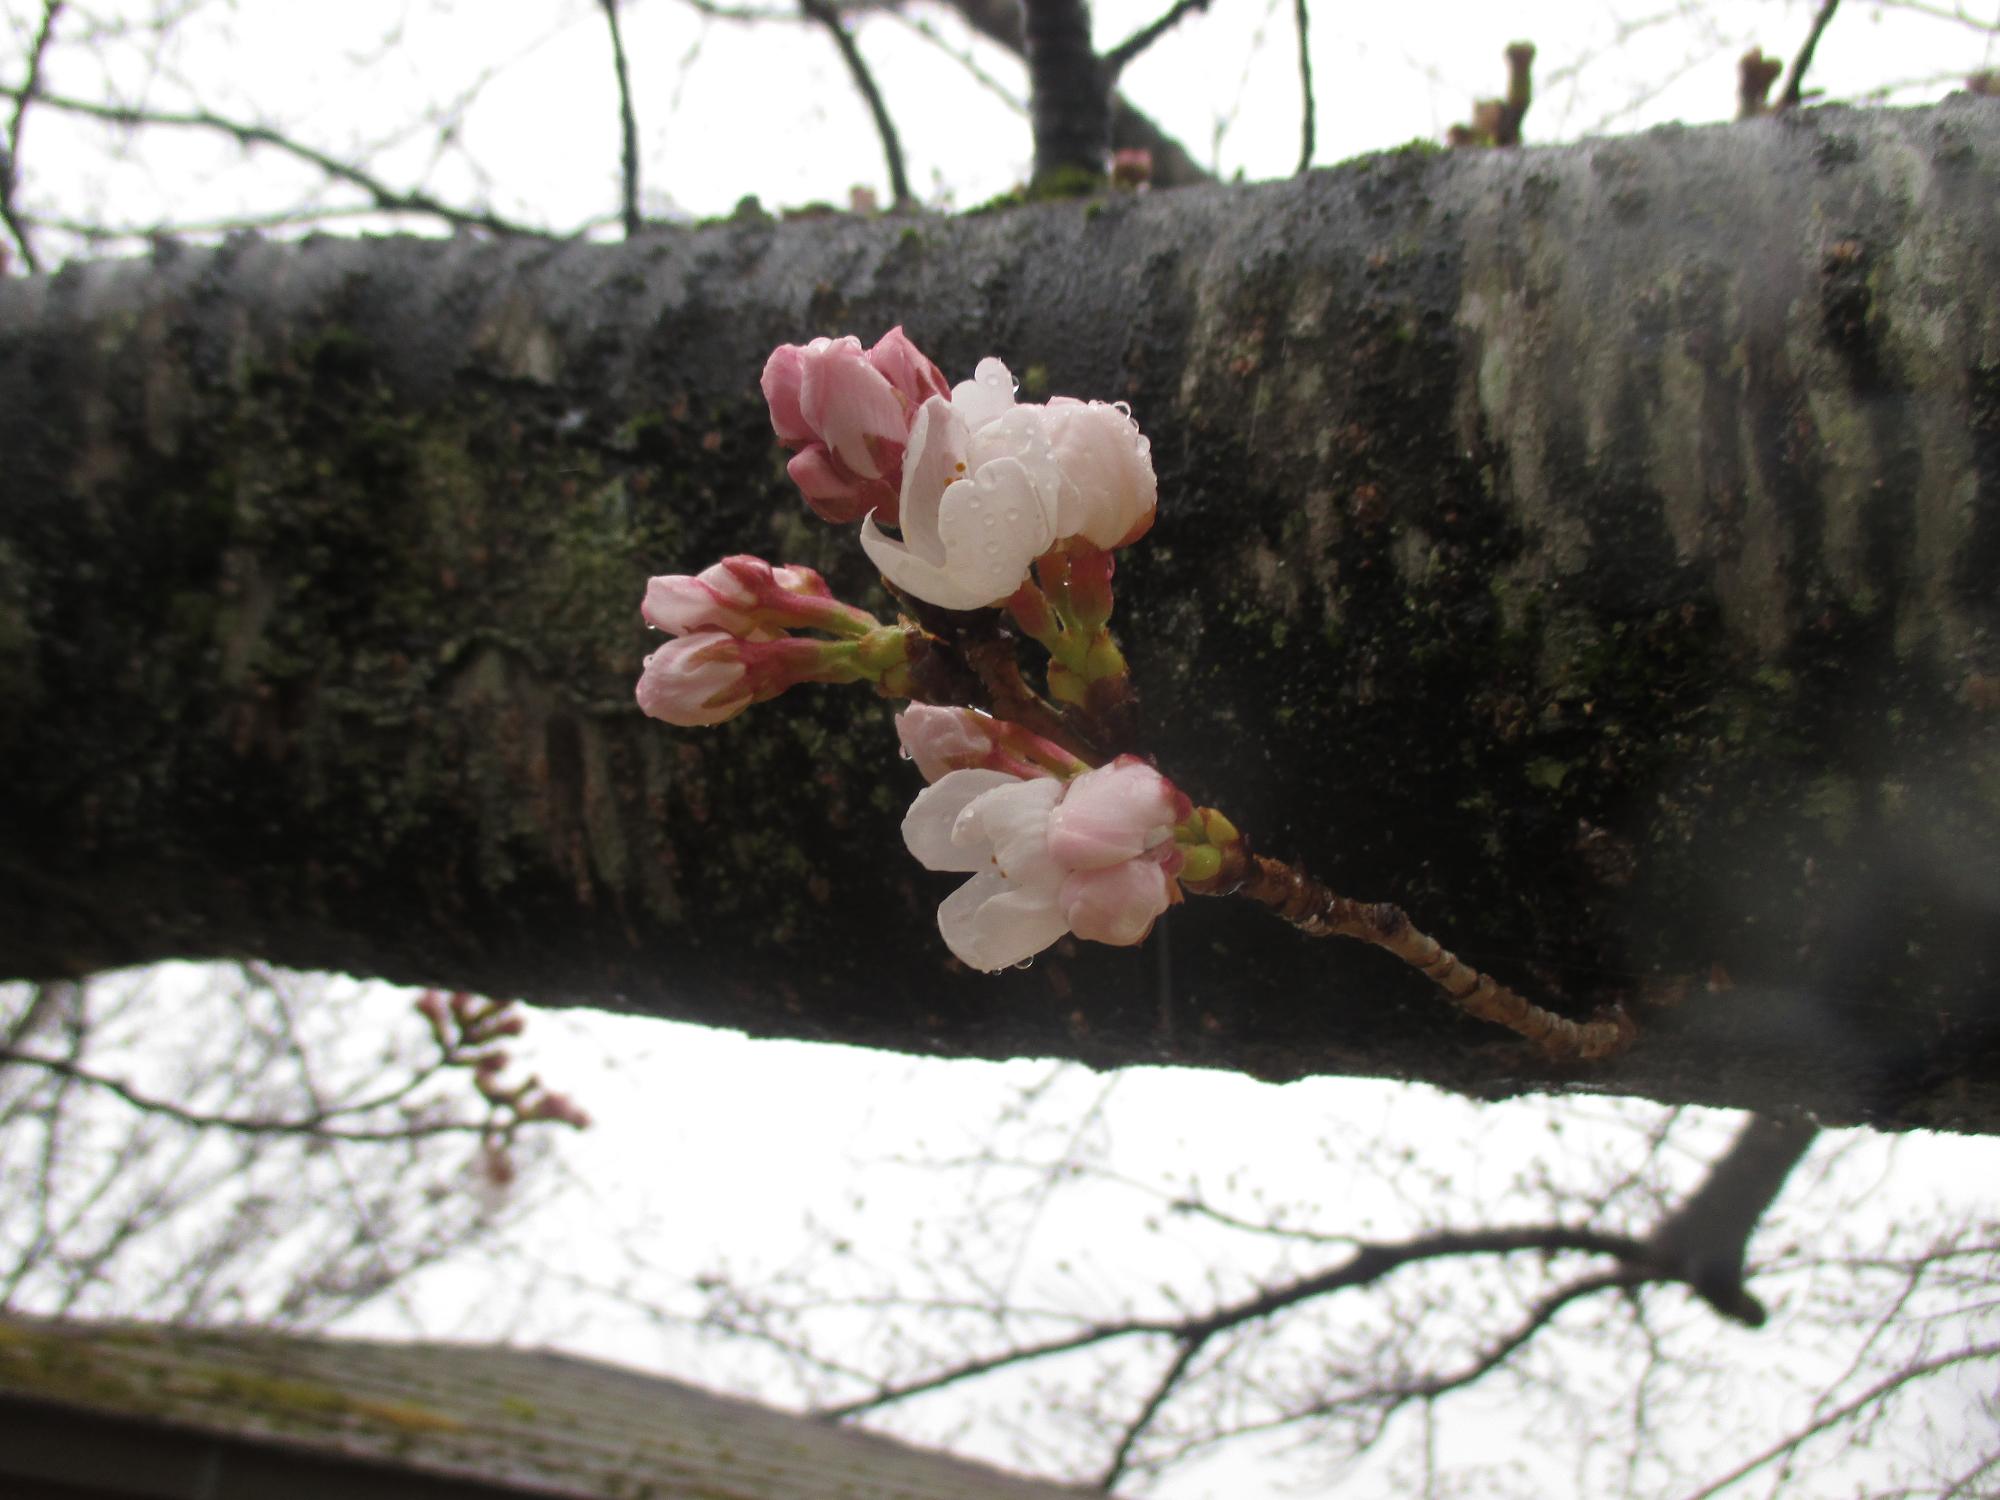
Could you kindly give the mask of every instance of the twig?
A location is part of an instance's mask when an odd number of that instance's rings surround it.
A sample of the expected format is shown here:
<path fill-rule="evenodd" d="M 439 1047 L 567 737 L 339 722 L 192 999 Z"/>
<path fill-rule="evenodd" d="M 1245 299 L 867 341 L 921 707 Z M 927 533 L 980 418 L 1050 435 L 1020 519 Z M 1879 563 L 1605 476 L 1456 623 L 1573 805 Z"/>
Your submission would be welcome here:
<path fill-rule="evenodd" d="M 1797 108 L 1801 102 L 1803 78 L 1811 63 L 1816 47 L 1837 9 L 1839 0 L 1824 0 L 1807 37 L 1794 62 L 1778 104 L 1779 109 Z"/>
<path fill-rule="evenodd" d="M 1289 864 L 1264 856 L 1251 855 L 1239 885 L 1224 883 L 1214 888 L 1217 894 L 1233 891 L 1261 902 L 1309 936 L 1347 936 L 1382 947 L 1431 980 L 1466 1014 L 1506 1027 L 1541 1047 L 1551 1058 L 1593 1060 L 1612 1056 L 1630 1043 L 1636 1028 L 1621 1011 L 1608 1019 L 1581 1023 L 1556 1015 L 1469 966 L 1418 929 L 1401 909 L 1390 903 L 1365 903 L 1346 898 Z"/>
<path fill-rule="evenodd" d="M 380 1106 L 383 1101 L 334 1108 L 305 1119 L 287 1120 L 208 1114 L 144 1094 L 122 1081 L 87 1070 L 74 1062 L 6 1048 L 0 1050 L 0 1062 L 36 1067 L 61 1078 L 109 1092 L 136 1109 L 200 1128 L 226 1130 L 245 1135 L 305 1135 L 331 1140 L 358 1142 L 393 1142 L 449 1134 L 484 1134 L 488 1127 L 472 1122 L 409 1122 L 389 1129 L 338 1129 L 327 1126 L 328 1119 Z"/>
<path fill-rule="evenodd" d="M 1373 1283 L 1405 1265 L 1446 1257 L 1529 1252 L 1572 1252 L 1610 1255 L 1631 1267 L 1650 1269 L 1645 1242 L 1622 1235 L 1554 1225 L 1455 1232 L 1444 1231 L 1403 1241 L 1363 1246 L 1338 1266 L 1222 1306 L 1206 1314 L 1173 1320 L 1134 1318 L 1090 1325 L 1075 1333 L 979 1358 L 897 1385 L 882 1385 L 873 1395 L 815 1412 L 823 1420 L 836 1421 L 1008 1367 L 1138 1334 L 1204 1341 L 1235 1326 L 1267 1317 L 1313 1298 Z"/>
<path fill-rule="evenodd" d="M 26 110 L 39 91 L 42 64 L 65 0 L 46 0 L 42 20 L 29 50 L 24 82 L 14 96 L 15 106 L 9 123 L 3 156 L 0 160 L 0 217 L 20 249 L 23 263 L 28 272 L 37 273 L 42 269 L 25 222 L 18 214 L 13 194 L 19 180 L 20 144 Z"/>
<path fill-rule="evenodd" d="M 622 146 L 622 223 L 626 239 L 636 237 L 641 227 L 639 204 L 639 167 L 636 120 L 627 61 L 618 15 L 619 0 L 601 0 L 609 31 L 620 106 Z"/>
<path fill-rule="evenodd" d="M 1849 1419 L 1908 1384 L 1954 1366 L 1988 1360 L 2000 1360 L 2000 1342 L 1973 1346 L 1906 1366 L 1879 1381 L 1840 1406 L 1827 1411 L 1795 1433 L 1744 1462 L 1685 1499 L 1707 1500 L 1767 1464 L 1791 1454 L 1821 1433 Z"/>
<path fill-rule="evenodd" d="M 484 211 L 458 210 L 425 193 L 397 191 L 369 173 L 270 128 L 231 120 L 204 110 L 185 112 L 155 111 L 87 101 L 42 92 L 36 96 L 40 105 L 117 125 L 204 129 L 226 134 L 244 146 L 265 146 L 311 164 L 329 177 L 360 189 L 384 212 L 428 215 L 460 228 L 475 228 L 506 236 L 541 236 L 541 232 Z M 20 100 L 25 96 L 25 88 L 0 85 L 0 95 Z"/>
<path fill-rule="evenodd" d="M 1191 12 L 1207 10 L 1210 0 L 1178 0 L 1170 9 L 1103 55 L 1102 64 L 1107 82 L 1113 79 L 1133 60 L 1173 28 Z"/>
<path fill-rule="evenodd" d="M 1176 1357 L 1157 1382 L 1145 1403 L 1127 1424 L 1112 1458 L 1096 1482 L 1096 1488 L 1109 1494 L 1126 1471 L 1133 1446 L 1158 1413 L 1208 1338 L 1208 1334 L 1196 1334 L 1182 1340 Z"/>
<path fill-rule="evenodd" d="M 830 33 L 869 109 L 882 144 L 895 208 L 902 209 L 915 205 L 915 198 L 910 189 L 898 136 L 884 100 L 856 43 L 835 9 L 825 0 L 800 0 L 801 10 Z"/>
<path fill-rule="evenodd" d="M 1303 102 L 1301 152 L 1296 170 L 1299 175 L 1309 170 L 1315 147 L 1315 100 L 1309 48 L 1308 0 L 1293 0 L 1298 42 L 1300 76 Z"/>

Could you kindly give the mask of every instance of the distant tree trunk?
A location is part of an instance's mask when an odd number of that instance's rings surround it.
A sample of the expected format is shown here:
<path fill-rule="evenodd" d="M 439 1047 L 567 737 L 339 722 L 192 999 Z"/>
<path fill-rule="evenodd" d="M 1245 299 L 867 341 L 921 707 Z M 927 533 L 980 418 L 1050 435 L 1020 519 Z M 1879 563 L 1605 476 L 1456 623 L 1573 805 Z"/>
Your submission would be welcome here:
<path fill-rule="evenodd" d="M 745 220 L 608 246 L 405 240 L 231 245 L 0 283 L 0 970 L 52 978 L 169 955 L 232 954 L 906 1050 L 1416 1077 L 1489 1095 L 1564 1083 L 1842 1120 L 2000 1131 L 2000 107 L 1965 99 L 1913 113 L 1823 112 L 1524 153 L 1399 151 L 1284 184 L 1113 197 L 952 221 Z M 854 597 L 874 587 L 853 537 L 814 522 L 787 487 L 756 384 L 772 344 L 901 323 L 956 379 L 999 352 L 1025 390 L 1129 400 L 1153 443 L 1164 502 L 1155 532 L 1121 558 L 1119 623 L 1163 768 L 1254 836 L 1352 895 L 1397 901 L 1452 948 L 1568 1014 L 1631 1002 L 1644 1034 L 1613 1064 L 1551 1070 L 1374 951 L 1303 938 L 1242 902 L 1190 901 L 1139 952 L 1076 944 L 996 979 L 955 970 L 932 925 L 948 883 L 903 856 L 896 826 L 917 779 L 895 756 L 886 707 L 859 690 L 805 689 L 715 731 L 673 732 L 633 710 L 642 580 L 742 550 L 818 566 Z"/>

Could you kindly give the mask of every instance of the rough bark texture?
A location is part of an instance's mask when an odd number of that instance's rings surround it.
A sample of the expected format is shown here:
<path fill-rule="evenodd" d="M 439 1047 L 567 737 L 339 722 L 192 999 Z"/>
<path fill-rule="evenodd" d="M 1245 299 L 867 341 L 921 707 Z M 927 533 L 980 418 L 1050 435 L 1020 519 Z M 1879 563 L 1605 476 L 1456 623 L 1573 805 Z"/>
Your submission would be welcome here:
<path fill-rule="evenodd" d="M 2000 1129 L 2000 106 L 1966 99 L 1912 114 L 1824 112 L 1547 151 L 1378 155 L 1286 184 L 1053 204 L 954 222 L 742 221 L 610 247 L 461 241 L 254 243 L 0 284 L 0 827 L 0 970 L 47 977 L 172 955 L 225 953 L 910 1050 L 1415 1077 L 1485 1094 L 1570 1085 L 1894 1125 Z M 1301 937 L 1243 902 L 1190 901 L 1139 951 L 1076 944 L 996 979 L 954 969 L 931 923 L 949 883 L 905 859 L 895 830 L 916 778 L 892 751 L 887 707 L 856 689 L 805 689 L 715 731 L 673 732 L 633 711 L 642 579 L 744 549 L 820 567 L 852 596 L 879 600 L 852 535 L 814 523 L 786 485 L 755 380 L 776 342 L 900 323 L 956 377 L 997 351 L 1027 389 L 1129 400 L 1153 441 L 1164 500 L 1158 528 L 1121 563 L 1119 616 L 1160 763 L 1190 792 L 1351 895 L 1394 901 L 1463 956 L 1571 1015 L 1631 1002 L 1644 1033 L 1616 1062 L 1562 1071 L 1461 1015 L 1378 951 Z"/>

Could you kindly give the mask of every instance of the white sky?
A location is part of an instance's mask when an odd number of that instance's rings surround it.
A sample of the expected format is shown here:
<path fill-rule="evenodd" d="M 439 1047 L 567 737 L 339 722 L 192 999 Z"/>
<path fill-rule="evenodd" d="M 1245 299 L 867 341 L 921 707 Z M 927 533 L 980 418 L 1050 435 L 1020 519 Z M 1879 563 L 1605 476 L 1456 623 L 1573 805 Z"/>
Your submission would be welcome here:
<path fill-rule="evenodd" d="M 928 1062 L 578 1013 L 536 1019 L 529 1052 L 545 1079 L 581 1098 L 600 1123 L 566 1147 L 581 1195 L 540 1218 L 529 1237 L 551 1276 L 504 1294 L 487 1281 L 443 1276 L 423 1286 L 433 1327 L 483 1337 L 501 1329 L 735 1388 L 772 1390 L 769 1365 L 679 1330 L 653 1328 L 556 1287 L 556 1269 L 593 1282 L 636 1276 L 661 1301 L 692 1309 L 688 1282 L 725 1261 L 745 1281 L 798 1267 L 808 1218 L 852 1234 L 860 1260 L 884 1261 L 939 1224 L 939 1205 L 965 1190 L 888 1159 L 976 1150 L 1016 1092 L 1048 1077 L 1048 1065 Z M 616 115 L 604 26 L 594 3 L 360 0 L 337 6 L 245 0 L 207 6 L 152 56 L 123 41 L 53 53 L 45 81 L 59 93 L 271 123 L 336 155 L 365 154 L 380 177 L 561 230 L 610 216 L 617 201 Z M 1789 58 L 1817 5 L 1737 0 L 1607 7 L 1552 0 L 1359 6 L 1321 2 L 1312 18 L 1321 164 L 1441 132 L 1504 82 L 1503 46 L 1530 37 L 1541 47 L 1530 140 L 1729 116 L 1736 58 L 1752 42 Z M 1367 1153 L 1400 1143 L 1417 1153 L 1402 1181 L 1436 1172 L 1501 1208 L 1524 1163 L 1574 1172 L 1633 1147 L 1648 1112 L 1600 1102 L 1560 1129 L 1541 1103 L 1475 1108 L 1396 1085 L 1319 1080 L 1276 1089 L 1239 1078 L 1140 1069 L 1115 1082 L 1101 1129 L 1115 1170 L 1169 1193 L 1192 1177 L 1251 1212 L 1255 1192 L 1361 1233 L 1406 1229 L 1427 1198 L 1400 1196 Z M 774 207 L 887 187 L 877 141 L 829 43 L 814 31 L 708 20 L 676 0 L 628 0 L 623 21 L 636 84 L 649 213 L 702 216 L 727 212 L 746 191 Z M 134 136 L 39 109 L 28 119 L 22 202 L 41 214 L 139 226 L 357 201 L 309 169 L 196 132 Z M 1299 110 L 1289 6 L 1272 0 L 1216 0 L 1127 72 L 1126 93 L 1223 174 L 1280 175 L 1296 158 Z M 868 16 L 858 34 L 897 119 L 917 190 L 936 203 L 972 204 L 1018 183 L 1029 164 L 1026 125 L 955 60 L 894 16 Z M 1063 1196 L 1037 1219 L 1012 1274 L 1024 1295 L 1070 1307 L 1172 1276 L 1197 1289 L 1217 1248 L 1200 1233 L 1144 1234 L 1139 1192 Z M 1841 96 L 1911 79 L 1953 79 L 2000 62 L 1989 34 L 1948 18 L 1850 0 L 1820 49 L 1812 80 Z M 1867 1210 L 1885 1225 L 1940 1212 L 1989 1213 L 2000 1156 L 1993 1141 L 1914 1137 L 1852 1145 L 1848 1180 L 1881 1183 Z M 1175 1500 L 1267 1494 L 1281 1471 L 1315 1494 L 1311 1462 L 1279 1471 L 1215 1465 L 1173 1477 L 1156 1491 Z M 1060 1079 L 1044 1112 L 1000 1134 L 1027 1150 L 1107 1086 L 1080 1073 Z M 1725 1329 L 1703 1312 L 1688 1327 L 1750 1368 L 1814 1347 Z M 975 1413 L 992 1393 L 974 1387 L 970 1407 L 932 1407 L 908 1419 L 929 1436 L 955 1431 L 976 1451 L 1005 1451 Z M 7 0 L 0 76 L 9 79 L 41 4 Z M 1097 9 L 1099 39 L 1119 39 L 1154 14 L 1154 4 L 1116 0 Z M 1024 93 L 1020 67 L 986 47 L 979 63 L 1007 92 Z M 146 15 L 158 7 L 134 1 L 72 7 L 73 16 Z M 1460 1441 L 1517 1441 L 1507 1412 Z M 971 45 L 951 17 L 924 15 L 953 49 Z M 1831 1178 L 1814 1190 L 1820 1212 L 1843 1191 Z M 437 149 L 435 117 L 453 120 L 453 145 Z M 1938 97 L 1949 85 L 1935 81 L 1896 97 Z M 1775 1374 L 1761 1399 L 1787 1399 Z"/>

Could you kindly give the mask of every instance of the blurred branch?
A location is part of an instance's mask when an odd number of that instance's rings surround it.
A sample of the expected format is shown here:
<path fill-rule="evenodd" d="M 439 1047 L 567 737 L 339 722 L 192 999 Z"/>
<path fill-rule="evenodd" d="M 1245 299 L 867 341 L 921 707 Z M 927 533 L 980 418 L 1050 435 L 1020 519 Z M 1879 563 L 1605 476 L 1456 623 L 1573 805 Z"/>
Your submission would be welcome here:
<path fill-rule="evenodd" d="M 1795 108 L 1801 103 L 1803 79 L 1810 65 L 1817 46 L 1838 7 L 1839 0 L 1823 0 L 1823 3 L 1797 56 L 1779 100 L 1779 109 Z"/>
<path fill-rule="evenodd" d="M 270 128 L 231 120 L 204 110 L 184 112 L 148 110 L 88 101 L 40 92 L 35 97 L 42 106 L 120 126 L 151 126 L 205 130 L 227 135 L 245 146 L 264 146 L 306 162 L 333 179 L 358 188 L 369 196 L 374 207 L 384 212 L 430 216 L 459 228 L 480 229 L 505 236 L 540 236 L 542 232 L 482 210 L 458 210 L 423 192 L 399 192 L 368 172 Z M 25 87 L 0 85 L 0 96 L 22 101 L 28 92 Z"/>
<path fill-rule="evenodd" d="M 1315 100 L 1309 47 L 1308 0 L 1294 0 L 1302 99 L 1302 141 L 1297 173 L 1302 174 L 1309 169 L 1315 148 Z"/>
<path fill-rule="evenodd" d="M 1927 3 L 1923 0 L 1877 0 L 1877 9 L 1899 10 L 1965 25 L 1985 35 L 2000 33 L 2000 21 L 1986 19 L 1974 15 L 1962 4 L 1949 7 Z"/>
<path fill-rule="evenodd" d="M 619 0 L 599 0 L 607 21 L 619 98 L 621 127 L 622 221 L 624 234 L 627 240 L 637 235 L 641 227 L 639 204 L 639 166 L 636 122 L 627 61 L 618 15 Z"/>
<path fill-rule="evenodd" d="M 1684 1500 L 1708 1500 L 1752 1473 L 1795 1452 L 1818 1435 L 1860 1415 L 1909 1384 L 1949 1369 L 1986 1361 L 2000 1361 L 2000 1341 L 1975 1345 L 1912 1363 L 1888 1375 L 1849 1400 L 1826 1411 L 1782 1441 L 1772 1445 L 1689 1496 Z M 1994 1459 L 1989 1457 L 1981 1468 L 1992 1466 Z"/>
<path fill-rule="evenodd" d="M 0 217 L 20 249 L 24 267 L 32 274 L 42 269 L 26 225 L 17 212 L 14 195 L 19 182 L 20 143 L 28 105 L 38 96 L 43 61 L 53 37 L 56 22 L 63 9 L 64 0 L 45 0 L 42 18 L 28 52 L 24 82 L 14 96 L 14 108 L 9 122 L 4 150 L 0 155 Z"/>
<path fill-rule="evenodd" d="M 1095 1323 L 1071 1335 L 1030 1344 L 952 1366 L 916 1380 L 881 1387 L 871 1396 L 818 1411 L 822 1419 L 839 1420 L 1007 1367 L 1136 1335 L 1151 1335 L 1198 1343 L 1236 1326 L 1267 1317 L 1317 1297 L 1370 1284 L 1407 1265 L 1437 1259 L 1487 1254 L 1579 1252 L 1610 1255 L 1623 1261 L 1645 1262 L 1647 1245 L 1631 1237 L 1557 1225 L 1466 1231 L 1445 1231 L 1400 1242 L 1363 1245 L 1343 1264 L 1200 1314 L 1179 1319 L 1133 1318 Z"/>
<path fill-rule="evenodd" d="M 908 14 L 898 7 L 884 12 L 955 61 L 981 86 L 1015 112 L 1026 114 L 1026 103 L 1008 86 L 983 67 L 976 56 L 950 41 L 926 18 Z"/>
<path fill-rule="evenodd" d="M 1752 1115 L 1696 1192 L 1658 1225 L 1649 1241 L 1650 1258 L 1691 1287 L 1722 1314 L 1753 1328 L 1762 1324 L 1765 1317 L 1763 1306 L 1743 1288 L 1748 1242 L 1790 1173 L 1818 1136 L 1818 1127 L 1805 1118 L 1782 1120 Z"/>
<path fill-rule="evenodd" d="M 245 1134 L 314 1136 L 331 1140 L 362 1142 L 404 1141 L 448 1134 L 482 1135 L 489 1127 L 475 1122 L 408 1122 L 394 1127 L 349 1129 L 333 1128 L 329 1122 L 392 1106 L 436 1073 L 429 1069 L 388 1094 L 351 1104 L 327 1108 L 296 1119 L 231 1116 L 192 1110 L 167 1100 L 152 1097 L 117 1079 L 95 1073 L 72 1061 L 29 1053 L 9 1047 L 0 1049 L 0 1065 L 13 1064 L 30 1067 L 113 1094 L 131 1107 L 194 1127 L 220 1129 Z"/>
<path fill-rule="evenodd" d="M 910 189 L 897 132 L 878 87 L 850 32 L 829 0 L 800 0 L 801 10 L 830 33 L 869 109 L 882 144 L 895 208 L 900 210 L 914 205 L 916 200 Z"/>
<path fill-rule="evenodd" d="M 1103 55 L 1102 64 L 1107 80 L 1112 80 L 1133 60 L 1193 12 L 1206 12 L 1211 0 L 1177 0 L 1170 9 Z"/>

